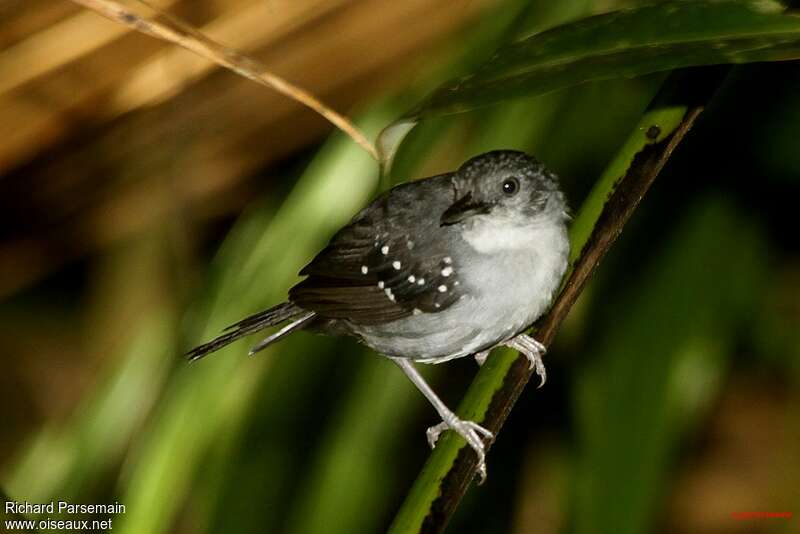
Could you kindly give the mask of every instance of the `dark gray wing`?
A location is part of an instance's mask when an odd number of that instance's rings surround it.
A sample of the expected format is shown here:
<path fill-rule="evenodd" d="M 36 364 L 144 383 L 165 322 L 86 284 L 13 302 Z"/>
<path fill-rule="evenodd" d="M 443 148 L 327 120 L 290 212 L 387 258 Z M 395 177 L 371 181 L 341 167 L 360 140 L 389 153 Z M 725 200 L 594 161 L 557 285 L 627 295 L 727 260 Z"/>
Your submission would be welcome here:
<path fill-rule="evenodd" d="M 299 274 L 309 276 L 290 290 L 289 299 L 300 307 L 316 312 L 321 318 L 346 319 L 358 324 L 379 324 L 396 320 L 421 312 L 433 313 L 447 309 L 463 294 L 453 259 L 447 253 L 447 243 L 454 229 L 439 225 L 440 214 L 454 201 L 454 192 L 448 174 L 399 186 L 379 197 L 333 237 L 330 242 Z"/>

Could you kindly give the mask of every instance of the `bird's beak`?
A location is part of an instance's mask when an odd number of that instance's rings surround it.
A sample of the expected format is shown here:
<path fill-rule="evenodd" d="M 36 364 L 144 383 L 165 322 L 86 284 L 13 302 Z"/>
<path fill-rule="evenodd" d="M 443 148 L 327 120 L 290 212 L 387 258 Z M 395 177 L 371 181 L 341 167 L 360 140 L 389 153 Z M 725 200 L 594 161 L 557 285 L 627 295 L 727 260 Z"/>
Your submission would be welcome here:
<path fill-rule="evenodd" d="M 491 207 L 489 204 L 482 202 L 477 202 L 473 200 L 471 192 L 469 192 L 457 200 L 441 215 L 440 222 L 441 226 L 451 225 L 460 222 L 469 217 L 480 214 L 485 214 L 489 212 Z"/>

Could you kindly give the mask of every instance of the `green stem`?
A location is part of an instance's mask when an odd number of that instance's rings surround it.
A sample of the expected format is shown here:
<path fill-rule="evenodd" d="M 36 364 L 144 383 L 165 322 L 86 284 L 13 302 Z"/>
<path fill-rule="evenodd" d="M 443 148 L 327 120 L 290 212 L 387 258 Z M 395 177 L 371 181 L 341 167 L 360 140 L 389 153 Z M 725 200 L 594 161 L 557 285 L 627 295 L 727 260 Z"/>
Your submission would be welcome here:
<path fill-rule="evenodd" d="M 628 139 L 596 183 L 575 217 L 570 233 L 573 260 L 567 281 L 553 306 L 538 328 L 536 339 L 549 346 L 558 328 L 598 263 L 619 234 L 652 182 L 720 84 L 727 68 L 705 68 L 671 75 Z M 406 497 L 389 530 L 391 534 L 442 532 L 475 475 L 476 457 L 460 436 L 448 431 L 442 436 Z M 497 435 L 510 411 L 531 376 L 526 359 L 515 352 L 504 350 L 494 354 L 479 371 L 458 408 L 459 417 L 479 422 Z"/>

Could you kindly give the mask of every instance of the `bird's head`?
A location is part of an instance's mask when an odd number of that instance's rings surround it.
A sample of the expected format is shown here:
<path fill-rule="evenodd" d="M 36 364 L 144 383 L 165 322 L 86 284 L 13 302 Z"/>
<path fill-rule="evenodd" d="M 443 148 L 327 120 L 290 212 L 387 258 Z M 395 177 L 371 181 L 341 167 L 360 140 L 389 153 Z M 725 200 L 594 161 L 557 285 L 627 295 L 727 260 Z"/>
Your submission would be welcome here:
<path fill-rule="evenodd" d="M 568 217 L 565 199 L 559 188 L 557 177 L 534 158 L 522 152 L 509 150 L 498 150 L 479 155 L 465 162 L 452 176 L 454 191 L 454 202 L 441 216 L 441 225 L 451 225 L 469 221 L 482 216 L 524 225 L 531 224 L 541 219 L 562 221 Z"/>

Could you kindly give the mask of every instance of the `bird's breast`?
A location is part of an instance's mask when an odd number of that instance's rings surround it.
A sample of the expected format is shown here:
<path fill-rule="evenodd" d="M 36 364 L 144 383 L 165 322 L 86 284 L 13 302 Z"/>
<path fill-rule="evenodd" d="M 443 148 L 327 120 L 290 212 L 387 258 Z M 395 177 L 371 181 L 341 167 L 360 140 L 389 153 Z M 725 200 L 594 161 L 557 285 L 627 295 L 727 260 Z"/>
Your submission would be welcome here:
<path fill-rule="evenodd" d="M 463 237 L 468 246 L 462 257 L 465 264 L 461 269 L 468 292 L 473 295 L 472 302 L 475 320 L 482 322 L 486 330 L 500 335 L 507 330 L 509 336 L 535 321 L 548 307 L 566 269 L 569 250 L 569 244 L 565 225 L 554 225 L 506 228 L 494 228 L 492 241 L 484 229 L 477 229 Z"/>
<path fill-rule="evenodd" d="M 521 233 L 511 236 L 496 235 L 496 242 L 505 245 L 483 246 L 478 250 L 466 239 L 448 238 L 449 254 L 438 268 L 442 279 L 430 290 L 442 295 L 453 294 L 458 298 L 454 303 L 438 312 L 413 314 L 400 320 L 378 325 L 350 325 L 351 329 L 367 344 L 383 354 L 435 363 L 471 354 L 495 345 L 515 335 L 538 318 L 548 307 L 567 265 L 568 245 L 565 227 L 555 226 L 547 228 L 528 228 L 524 240 Z"/>

